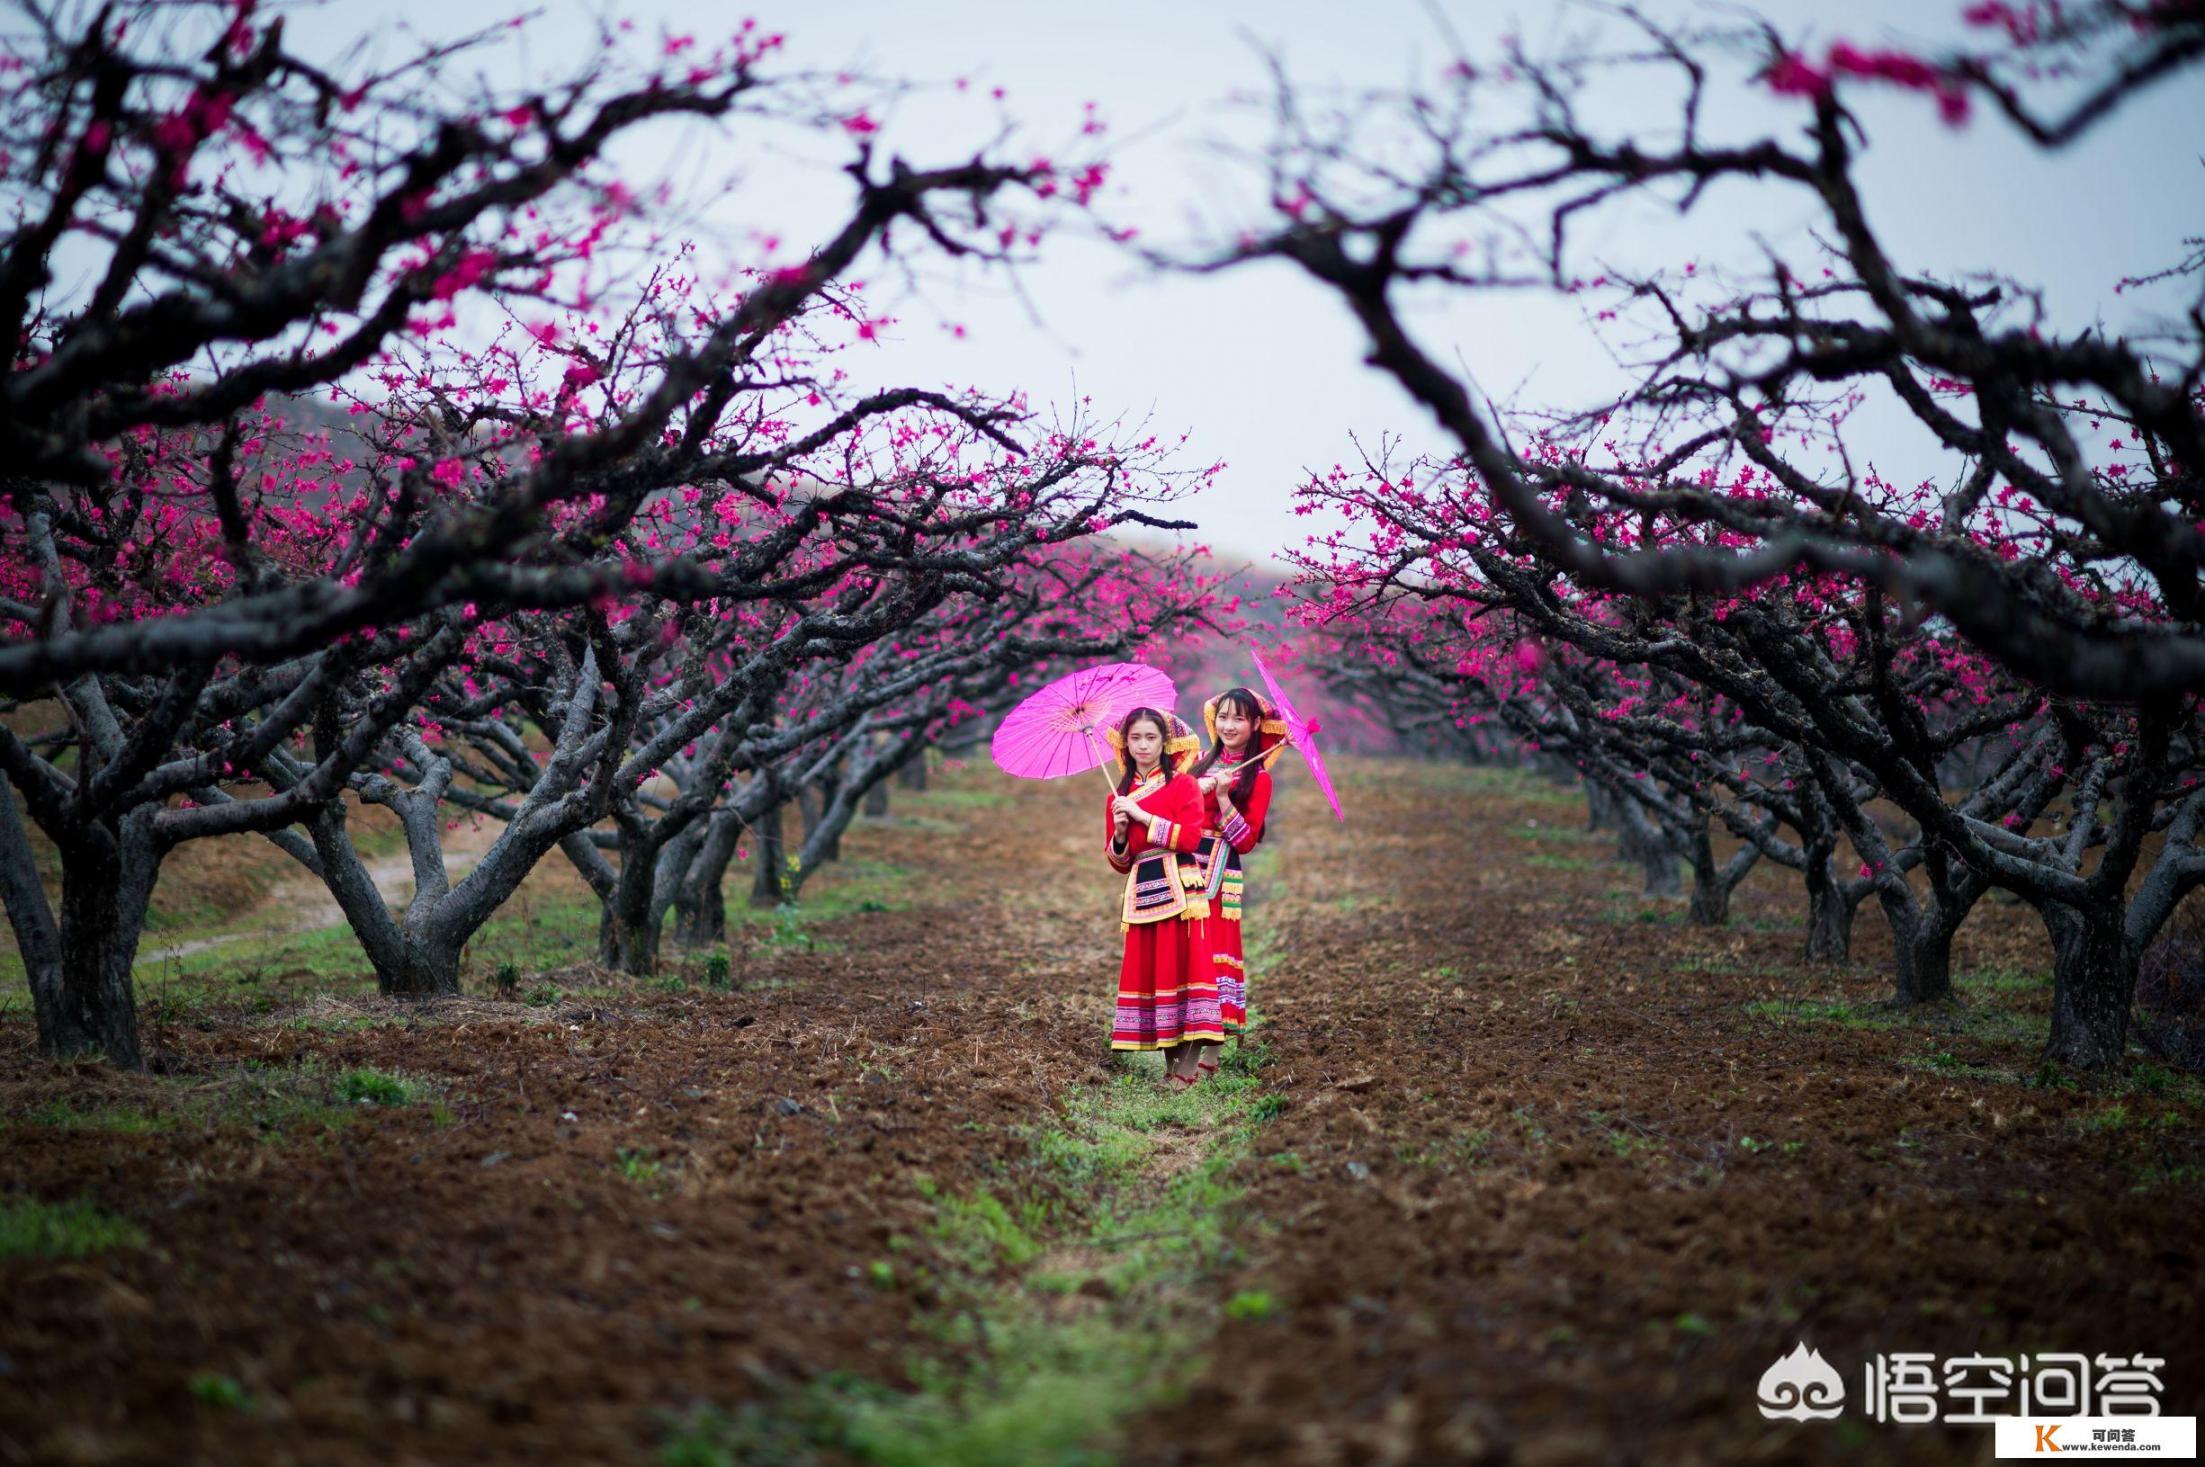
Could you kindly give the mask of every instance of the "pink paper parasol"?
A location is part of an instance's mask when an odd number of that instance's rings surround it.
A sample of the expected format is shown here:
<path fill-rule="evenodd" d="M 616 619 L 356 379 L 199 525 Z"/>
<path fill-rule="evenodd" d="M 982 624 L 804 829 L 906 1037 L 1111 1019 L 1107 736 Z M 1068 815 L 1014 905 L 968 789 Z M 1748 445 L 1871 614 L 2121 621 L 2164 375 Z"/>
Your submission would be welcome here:
<path fill-rule="evenodd" d="M 1147 706 L 1168 712 L 1177 694 L 1171 679 L 1156 668 L 1134 663 L 1110 663 L 1086 668 L 1058 678 L 1030 695 L 1004 717 L 991 740 L 991 753 L 997 765 L 1011 775 L 1028 778 L 1057 778 L 1105 765 L 1114 755 L 1102 736 L 1103 730 L 1117 725 L 1132 708 Z"/>
<path fill-rule="evenodd" d="M 1315 782 L 1325 797 L 1337 820 L 1344 821 L 1344 815 L 1314 740 L 1319 730 L 1319 723 L 1298 713 L 1259 654 L 1250 647 L 1250 653 L 1273 704 L 1287 728 L 1287 742 L 1300 751 Z"/>

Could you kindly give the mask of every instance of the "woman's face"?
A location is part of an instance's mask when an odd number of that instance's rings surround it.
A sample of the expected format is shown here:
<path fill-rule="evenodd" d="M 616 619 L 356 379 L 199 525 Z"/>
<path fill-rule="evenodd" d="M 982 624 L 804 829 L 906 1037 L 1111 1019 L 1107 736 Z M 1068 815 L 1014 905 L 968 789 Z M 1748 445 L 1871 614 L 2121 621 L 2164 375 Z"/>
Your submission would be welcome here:
<path fill-rule="evenodd" d="M 1219 742 L 1225 750 L 1237 754 L 1247 747 L 1252 733 L 1252 722 L 1236 703 L 1226 702 L 1217 707 L 1215 721 Z"/>
<path fill-rule="evenodd" d="M 1164 741 L 1163 731 L 1150 721 L 1143 719 L 1132 726 L 1125 734 L 1126 749 L 1138 770 L 1145 773 L 1157 766 L 1161 757 Z"/>

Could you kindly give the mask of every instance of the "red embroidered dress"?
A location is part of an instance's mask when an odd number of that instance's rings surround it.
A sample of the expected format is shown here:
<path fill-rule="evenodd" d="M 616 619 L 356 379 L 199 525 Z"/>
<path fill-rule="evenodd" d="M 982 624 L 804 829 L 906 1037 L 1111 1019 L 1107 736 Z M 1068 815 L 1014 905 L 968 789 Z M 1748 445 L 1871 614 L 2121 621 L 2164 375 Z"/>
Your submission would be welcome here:
<path fill-rule="evenodd" d="M 1261 841 L 1274 784 L 1268 766 L 1257 769 L 1245 800 L 1234 795 L 1244 758 L 1260 758 L 1285 740 L 1285 726 L 1266 702 L 1240 761 L 1222 752 L 1207 772 L 1232 776 L 1225 789 L 1237 808 L 1228 816 L 1215 792 L 1204 792 L 1204 832 L 1198 851 L 1211 910 L 1203 925 L 1202 941 L 1211 952 L 1223 1026 L 1230 1033 L 1239 1033 L 1246 1025 L 1246 979 L 1242 919 L 1244 860 Z M 1213 743 L 1217 740 L 1215 716 L 1216 697 L 1205 703 L 1202 713 Z"/>
<path fill-rule="evenodd" d="M 1268 769 L 1258 769 L 1245 803 L 1225 814 L 1215 793 L 1204 795 L 1205 812 L 1202 854 L 1211 909 L 1203 937 L 1212 954 L 1222 1022 L 1228 1032 L 1239 1032 L 1246 1024 L 1246 975 L 1242 921 L 1244 878 L 1243 859 L 1259 845 L 1272 792 L 1272 777 Z M 1212 766 L 1214 771 L 1235 773 L 1239 761 L 1230 761 L 1228 755 Z"/>
<path fill-rule="evenodd" d="M 1193 857 L 1201 839 L 1203 808 L 1200 792 L 1189 775 L 1159 773 L 1137 783 L 1128 794 L 1142 810 L 1161 816 L 1153 839 L 1146 822 L 1137 817 L 1128 825 L 1123 844 L 1116 843 L 1110 805 L 1105 806 L 1105 852 L 1113 868 L 1127 875 L 1120 911 L 1124 940 L 1111 1047 L 1124 1050 L 1164 1049 L 1195 1040 L 1221 1042 L 1224 1038 L 1214 964 L 1202 941 L 1210 909 L 1202 890 L 1202 870 Z"/>

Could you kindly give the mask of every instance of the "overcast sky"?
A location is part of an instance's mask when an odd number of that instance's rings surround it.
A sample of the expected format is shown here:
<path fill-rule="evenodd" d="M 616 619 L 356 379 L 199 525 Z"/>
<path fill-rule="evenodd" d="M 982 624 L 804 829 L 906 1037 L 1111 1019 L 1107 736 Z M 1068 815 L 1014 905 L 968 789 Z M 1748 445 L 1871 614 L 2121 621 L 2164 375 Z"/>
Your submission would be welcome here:
<path fill-rule="evenodd" d="M 952 162 L 987 137 L 990 114 L 978 97 L 995 86 L 1037 142 L 1065 139 L 1090 99 L 1109 122 L 1116 172 L 1103 207 L 1159 242 L 1249 216 L 1251 175 L 1211 145 L 1261 138 L 1259 118 L 1219 102 L 1266 85 L 1260 40 L 1303 82 L 1382 85 L 1433 75 L 1448 54 L 1432 10 L 1417 4 L 1125 0 L 1082 6 L 1026 0 L 719 5 L 628 0 L 614 13 L 634 21 L 644 50 L 660 30 L 713 41 L 744 13 L 787 35 L 787 65 L 897 76 L 946 88 L 904 101 L 885 116 L 885 144 L 919 162 Z M 951 278 L 896 303 L 901 324 L 874 358 L 884 380 L 1026 388 L 1042 402 L 1080 395 L 1167 432 L 1192 431 L 1194 459 L 1225 459 L 1229 471 L 1190 511 L 1219 551 L 1261 560 L 1311 527 L 1287 512 L 1301 473 L 1347 456 L 1350 435 L 1403 429 L 1427 443 L 1431 432 L 1398 390 L 1362 364 L 1360 335 L 1326 294 L 1281 265 L 1205 277 L 1158 277 L 1101 242 L 1060 235 L 1020 280 L 1024 300 L 992 281 Z M 1872 132 L 1860 174 L 1873 219 L 1904 266 L 1940 272 L 1992 268 L 2043 286 L 2056 325 L 2132 327 L 2144 303 L 2112 294 L 2115 280 L 2172 264 L 2181 235 L 2205 232 L 2205 85 L 2196 71 L 2126 110 L 2070 152 L 2044 159 L 1987 115 L 1958 130 L 1939 125 L 1929 100 L 1863 86 L 1848 93 Z M 1429 346 L 1467 363 L 1484 389 L 1534 402 L 1581 402 L 1611 377 L 1609 361 L 1570 311 L 1514 299 L 1433 304 L 1416 321 Z M 793 245 L 830 226 L 850 196 L 823 154 L 809 166 L 755 159 L 737 134 L 689 131 L 675 148 L 630 160 L 638 170 L 705 178 L 740 164 L 751 173 L 738 205 Z M 1586 244 L 1598 256 L 1752 260 L 1748 227 L 1805 256 L 1805 201 L 1771 192 L 1770 204 L 1716 200 L 1682 223 L 1626 212 L 1598 224 Z M 1857 0 L 1843 8 L 1794 0 L 1758 8 L 1815 55 L 1831 40 L 1936 42 L 1961 36 L 1957 4 Z M 372 24 L 395 47 L 405 27 L 440 36 L 511 12 L 471 0 L 353 0 L 293 13 L 293 38 L 334 42 Z M 599 7 L 547 0 L 525 39 L 526 64 L 556 75 L 595 44 Z M 1446 21 L 1473 54 L 1491 55 L 1524 14 L 1533 45 L 1554 35 L 1554 6 L 1445 6 Z M 1793 135 L 1806 114 L 1803 104 L 1727 83 L 1717 99 L 1720 126 Z M 1908 459 L 1918 445 L 1869 430 L 1868 450 Z M 755 248 L 723 214 L 717 246 L 743 256 Z M 1667 128 L 1674 114 L 1664 98 L 1643 98 L 1649 129 Z M 1902 483 L 1941 471 L 1934 463 L 1883 463 Z M 1610 93 L 1602 117 L 1627 118 L 1642 99 Z M 1714 19 L 1737 12 L 1670 4 L 1660 14 Z"/>

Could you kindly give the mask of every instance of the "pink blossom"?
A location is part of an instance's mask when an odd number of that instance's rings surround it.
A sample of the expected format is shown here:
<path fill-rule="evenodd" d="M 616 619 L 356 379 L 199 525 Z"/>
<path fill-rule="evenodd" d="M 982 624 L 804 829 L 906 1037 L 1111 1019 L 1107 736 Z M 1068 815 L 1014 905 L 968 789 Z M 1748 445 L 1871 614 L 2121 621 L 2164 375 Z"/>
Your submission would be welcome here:
<path fill-rule="evenodd" d="M 1830 87 L 1830 74 L 1816 68 L 1796 53 L 1786 53 L 1770 66 L 1765 77 L 1770 88 L 1780 94 L 1815 97 L 1825 94 Z"/>

